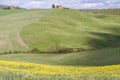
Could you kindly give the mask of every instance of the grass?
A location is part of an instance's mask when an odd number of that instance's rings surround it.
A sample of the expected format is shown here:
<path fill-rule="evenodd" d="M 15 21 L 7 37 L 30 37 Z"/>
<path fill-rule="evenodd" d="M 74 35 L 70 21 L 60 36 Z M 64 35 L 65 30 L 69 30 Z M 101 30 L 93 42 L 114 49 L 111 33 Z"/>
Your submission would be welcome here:
<path fill-rule="evenodd" d="M 15 72 L 17 73 L 13 72 L 7 72 L 4 74 L 5 73 L 0 73 L 1 79 L 4 80 L 17 80 L 15 79 L 20 80 L 90 80 L 94 79 L 95 80 L 115 80 L 119 79 L 119 77 L 109 76 L 104 75 L 95 77 L 90 77 L 88 78 L 87 76 L 79 77 L 67 75 L 30 75 L 23 73 L 19 73 Z"/>
<path fill-rule="evenodd" d="M 33 49 L 33 48 L 37 48 L 41 50 L 42 51 L 48 51 L 57 49 L 72 48 L 82 48 L 86 49 L 95 48 L 116 47 L 119 47 L 120 45 L 120 22 L 120 16 L 116 16 L 101 14 L 94 14 L 81 11 L 69 10 L 54 10 L 53 12 L 40 20 L 39 21 L 29 25 L 23 29 L 22 33 L 21 34 L 23 39 L 28 46 Z"/>
<path fill-rule="evenodd" d="M 11 51 L 22 51 L 31 49 L 36 48 L 41 50 L 42 51 L 49 51 L 57 49 L 72 48 L 94 49 L 98 50 L 80 52 L 72 53 L 67 53 L 59 54 L 61 53 L 55 54 L 57 53 L 45 54 L 34 53 L 32 54 L 23 53 L 15 54 L 1 54 L 0 59 L 0 79 L 10 79 L 12 80 L 17 78 L 19 80 L 74 80 L 116 80 L 120 79 L 119 75 L 120 67 L 119 69 L 120 59 L 120 22 L 120 16 L 116 16 L 104 14 L 96 14 L 73 10 L 59 10 L 55 9 L 57 10 L 22 10 L 18 11 L 12 10 L 8 11 L 6 10 L 4 11 L 0 10 L 0 52 Z M 78 76 L 75 75 L 78 74 Z M 27 63 L 30 62 L 32 63 Z"/>
<path fill-rule="evenodd" d="M 83 79 L 81 80 L 86 80 L 86 78 L 81 78 L 77 77 L 79 78 L 68 75 L 31 75 L 23 73 L 17 72 L 0 72 L 0 79 L 5 80 L 17 80 L 15 79 L 20 80 L 62 80 L 60 79 L 65 80 L 74 80 L 72 79 L 76 80 Z M 111 77 L 111 79 L 112 79 L 112 78 Z"/>
<path fill-rule="evenodd" d="M 0 10 L 0 16 L 3 16 L 13 14 L 23 12 L 26 10 Z"/>
<path fill-rule="evenodd" d="M 85 10 L 87 11 L 95 13 L 99 13 L 112 15 L 120 15 L 120 9 L 119 8 L 117 9 L 106 9 L 94 10 L 95 9 L 91 10 Z"/>
<path fill-rule="evenodd" d="M 51 10 L 24 10 L 26 11 L 22 10 L 0 10 L 0 14 L 4 14 L 5 15 L 1 15 L 0 18 L 0 51 L 1 53 L 7 51 L 15 51 L 19 50 L 17 51 L 23 50 L 21 51 L 26 50 L 30 49 L 28 48 L 30 47 L 26 45 L 22 39 L 20 35 L 20 33 L 23 28 L 24 27 L 28 25 L 33 23 L 34 22 L 38 21 L 38 20 L 51 12 Z"/>
<path fill-rule="evenodd" d="M 58 65 L 66 65 L 70 66 L 68 65 L 73 66 L 73 65 L 76 66 L 100 66 L 111 65 L 120 64 L 120 48 L 109 48 L 107 49 L 108 48 L 104 49 L 91 51 L 82 52 L 74 53 L 58 54 L 55 53 L 51 54 L 36 54 L 38 53 L 34 54 L 36 53 L 32 54 L 10 54 L 2 55 L 0 56 L 0 60 L 16 61 L 23 62 L 29 62 L 41 64 L 45 64 Z"/>

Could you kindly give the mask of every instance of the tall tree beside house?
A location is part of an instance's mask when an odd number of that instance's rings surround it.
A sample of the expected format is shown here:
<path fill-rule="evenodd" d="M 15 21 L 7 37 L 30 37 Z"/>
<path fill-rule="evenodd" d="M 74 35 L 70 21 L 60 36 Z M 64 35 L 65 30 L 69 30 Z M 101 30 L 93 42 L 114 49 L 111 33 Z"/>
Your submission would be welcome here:
<path fill-rule="evenodd" d="M 54 3 L 53 5 L 52 3 L 52 8 L 56 8 Z"/>

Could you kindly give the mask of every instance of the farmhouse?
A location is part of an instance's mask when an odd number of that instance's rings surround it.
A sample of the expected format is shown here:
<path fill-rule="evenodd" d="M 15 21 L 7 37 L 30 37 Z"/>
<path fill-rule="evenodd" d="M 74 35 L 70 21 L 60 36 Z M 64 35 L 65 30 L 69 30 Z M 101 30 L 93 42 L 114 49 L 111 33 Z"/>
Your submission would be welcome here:
<path fill-rule="evenodd" d="M 52 4 L 52 8 L 63 9 L 63 6 L 62 5 L 58 5 Z"/>
<path fill-rule="evenodd" d="M 56 5 L 56 8 L 61 9 L 63 9 L 62 5 Z"/>
<path fill-rule="evenodd" d="M 69 9 L 71 8 L 65 7 L 61 6 L 63 5 L 58 5 L 52 4 L 52 8 L 55 9 L 53 8 L 62 9 Z"/>

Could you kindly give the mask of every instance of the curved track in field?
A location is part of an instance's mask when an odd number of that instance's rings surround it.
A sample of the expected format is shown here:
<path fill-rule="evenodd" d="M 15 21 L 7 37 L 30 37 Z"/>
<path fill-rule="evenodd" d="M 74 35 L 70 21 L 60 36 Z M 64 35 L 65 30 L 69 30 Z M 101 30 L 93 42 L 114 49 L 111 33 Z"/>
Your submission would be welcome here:
<path fill-rule="evenodd" d="M 23 30 L 21 29 L 28 25 L 36 21 L 38 21 L 38 20 L 46 15 L 52 11 L 50 10 L 27 10 L 22 12 L 5 15 L 0 16 L 0 52 L 11 51 L 15 51 L 26 50 L 30 48 L 25 44 L 20 35 L 20 31 Z"/>

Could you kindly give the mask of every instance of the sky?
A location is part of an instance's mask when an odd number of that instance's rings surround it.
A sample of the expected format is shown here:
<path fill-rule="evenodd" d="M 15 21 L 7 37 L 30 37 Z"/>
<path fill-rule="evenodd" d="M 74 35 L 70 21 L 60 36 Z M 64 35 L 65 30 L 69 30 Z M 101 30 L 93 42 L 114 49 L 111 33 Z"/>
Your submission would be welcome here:
<path fill-rule="evenodd" d="M 120 8 L 120 0 L 0 0 L 0 4 L 5 5 L 14 5 L 19 6 L 23 8 L 29 8 L 27 9 L 34 8 L 51 8 L 52 3 L 53 4 L 57 4 L 55 5 L 59 4 L 64 6 L 65 7 L 73 8 L 74 9 L 94 9 L 109 8 Z"/>

